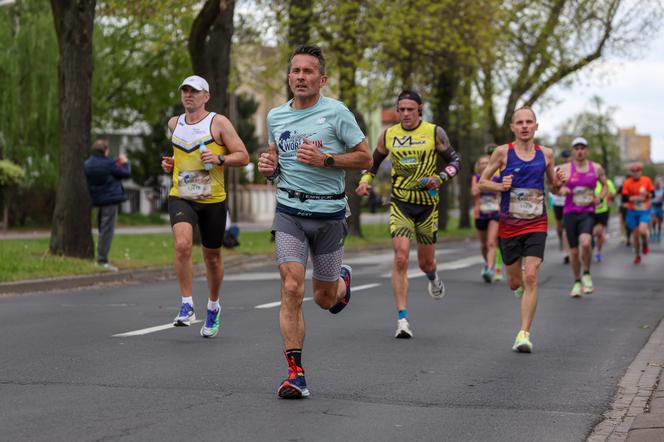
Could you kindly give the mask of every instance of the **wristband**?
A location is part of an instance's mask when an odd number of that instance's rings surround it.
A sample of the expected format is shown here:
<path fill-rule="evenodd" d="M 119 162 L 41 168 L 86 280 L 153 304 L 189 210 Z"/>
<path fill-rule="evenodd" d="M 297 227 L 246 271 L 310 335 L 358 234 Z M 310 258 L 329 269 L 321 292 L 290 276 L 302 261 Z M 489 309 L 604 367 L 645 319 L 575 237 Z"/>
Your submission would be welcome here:
<path fill-rule="evenodd" d="M 278 164 L 273 174 L 265 178 L 271 182 L 277 179 L 280 174 L 280 167 Z"/>
<path fill-rule="evenodd" d="M 371 185 L 375 176 L 376 175 L 370 172 L 365 172 L 362 176 L 360 180 L 360 183 L 365 183 L 369 185 Z"/>

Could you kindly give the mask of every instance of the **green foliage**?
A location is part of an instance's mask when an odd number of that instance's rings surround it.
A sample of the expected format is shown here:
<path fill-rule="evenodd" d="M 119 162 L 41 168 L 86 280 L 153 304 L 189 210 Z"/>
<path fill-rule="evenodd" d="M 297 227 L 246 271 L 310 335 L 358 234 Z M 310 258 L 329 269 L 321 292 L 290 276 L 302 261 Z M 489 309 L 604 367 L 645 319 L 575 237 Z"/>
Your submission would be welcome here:
<path fill-rule="evenodd" d="M 242 139 L 249 153 L 254 155 L 259 147 L 259 142 L 255 135 L 255 126 L 253 123 L 253 117 L 258 108 L 259 104 L 253 97 L 247 94 L 240 94 L 236 97 L 238 120 L 236 129 L 240 138 Z"/>
<path fill-rule="evenodd" d="M 57 83 L 58 48 L 48 0 L 18 0 L 13 6 L 0 8 L 0 56 L 0 76 L 2 83 L 0 90 L 0 133 L 4 143 L 0 157 L 11 160 L 24 168 L 26 173 L 25 186 L 37 185 L 43 191 L 54 189 L 57 168 L 58 127 L 58 107 L 59 97 Z"/>
<path fill-rule="evenodd" d="M 8 160 L 0 160 L 0 189 L 3 187 L 13 185 L 17 185 L 21 183 L 25 175 L 24 169 L 12 162 Z"/>

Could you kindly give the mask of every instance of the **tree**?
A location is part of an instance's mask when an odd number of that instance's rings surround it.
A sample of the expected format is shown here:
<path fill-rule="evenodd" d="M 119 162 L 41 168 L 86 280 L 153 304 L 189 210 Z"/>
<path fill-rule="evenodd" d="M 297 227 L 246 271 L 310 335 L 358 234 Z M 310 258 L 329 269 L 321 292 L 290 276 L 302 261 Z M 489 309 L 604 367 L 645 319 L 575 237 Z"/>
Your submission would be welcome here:
<path fill-rule="evenodd" d="M 582 136 L 588 141 L 590 149 L 590 158 L 603 166 L 609 176 L 613 176 L 621 172 L 620 155 L 616 137 L 617 127 L 614 122 L 613 115 L 616 109 L 613 107 L 606 107 L 602 99 L 597 96 L 593 96 L 590 101 L 592 110 L 579 113 L 568 120 L 562 128 L 565 135 Z"/>
<path fill-rule="evenodd" d="M 651 37 L 658 27 L 662 16 L 662 4 L 657 0 L 643 0 L 636 4 L 626 0 L 555 0 L 547 2 L 535 2 L 524 0 L 504 1 L 507 12 L 502 20 L 494 22 L 493 32 L 496 36 L 507 35 L 506 45 L 494 53 L 490 63 L 484 63 L 479 84 L 485 107 L 485 115 L 495 141 L 499 143 L 510 140 L 512 136 L 508 126 L 514 109 L 521 105 L 532 105 L 542 98 L 553 86 L 570 80 L 574 74 L 586 68 L 610 51 L 624 51 Z M 503 89 L 507 91 L 501 116 L 497 120 L 495 103 Z"/>
<path fill-rule="evenodd" d="M 93 26 L 95 11 L 95 0 L 50 0 L 58 42 L 60 59 L 58 65 L 60 109 L 60 138 L 59 175 L 50 243 L 50 253 L 82 258 L 92 258 L 94 253 L 91 231 L 91 205 L 84 174 L 83 163 L 89 152 L 91 125 L 91 86 L 93 66 Z"/>
<path fill-rule="evenodd" d="M 211 98 L 206 107 L 210 110 L 227 115 L 229 115 L 229 109 L 228 88 L 231 65 L 231 45 L 234 28 L 234 16 L 235 0 L 207 0 L 194 21 L 189 36 L 188 46 L 194 73 L 203 77 L 209 82 Z"/>

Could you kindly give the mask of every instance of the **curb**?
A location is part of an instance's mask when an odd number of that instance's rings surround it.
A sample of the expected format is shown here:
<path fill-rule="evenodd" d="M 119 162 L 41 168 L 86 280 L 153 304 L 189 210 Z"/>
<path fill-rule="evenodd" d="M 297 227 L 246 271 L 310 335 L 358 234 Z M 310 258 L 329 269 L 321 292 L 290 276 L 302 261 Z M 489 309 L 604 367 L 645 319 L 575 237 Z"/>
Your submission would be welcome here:
<path fill-rule="evenodd" d="M 37 293 L 41 292 L 105 286 L 112 284 L 141 283 L 176 279 L 173 265 L 162 267 L 142 268 L 122 270 L 115 272 L 109 272 L 51 278 L 0 283 L 0 296 Z M 239 267 L 248 263 L 267 259 L 267 255 L 232 255 L 223 258 L 223 262 L 226 269 Z M 205 269 L 204 264 L 196 264 L 194 268 L 194 277 L 205 275 Z"/>
<path fill-rule="evenodd" d="M 641 442 L 664 441 L 664 320 L 662 320 L 650 337 L 646 344 L 637 355 L 618 385 L 618 390 L 610 409 L 603 415 L 604 419 L 597 424 L 588 438 L 588 442 L 620 442 L 624 441 L 635 442 Z"/>

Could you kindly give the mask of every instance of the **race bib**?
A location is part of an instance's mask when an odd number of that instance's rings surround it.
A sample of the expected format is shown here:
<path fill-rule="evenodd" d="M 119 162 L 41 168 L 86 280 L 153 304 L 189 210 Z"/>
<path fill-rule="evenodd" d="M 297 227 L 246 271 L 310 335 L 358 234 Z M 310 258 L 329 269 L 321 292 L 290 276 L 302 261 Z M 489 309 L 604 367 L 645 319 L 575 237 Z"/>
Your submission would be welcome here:
<path fill-rule="evenodd" d="M 572 189 L 573 196 L 572 200 L 575 205 L 581 207 L 588 206 L 593 204 L 594 196 L 594 190 L 588 187 L 582 186 L 577 186 Z"/>
<path fill-rule="evenodd" d="M 178 178 L 178 191 L 179 197 L 189 200 L 197 200 L 212 197 L 212 187 L 210 175 L 207 171 L 201 170 L 196 170 L 194 171 L 180 171 Z"/>
<path fill-rule="evenodd" d="M 492 195 L 484 195 L 480 196 L 480 213 L 489 213 L 499 211 L 499 203 L 498 194 L 494 194 Z"/>
<path fill-rule="evenodd" d="M 643 211 L 648 209 L 646 201 L 637 201 L 639 202 L 634 202 L 634 210 Z"/>
<path fill-rule="evenodd" d="M 543 193 L 540 189 L 518 188 L 513 188 L 510 192 L 510 200 L 508 214 L 511 217 L 521 219 L 532 219 L 543 215 L 544 199 Z"/>

